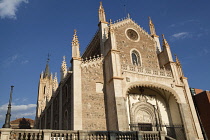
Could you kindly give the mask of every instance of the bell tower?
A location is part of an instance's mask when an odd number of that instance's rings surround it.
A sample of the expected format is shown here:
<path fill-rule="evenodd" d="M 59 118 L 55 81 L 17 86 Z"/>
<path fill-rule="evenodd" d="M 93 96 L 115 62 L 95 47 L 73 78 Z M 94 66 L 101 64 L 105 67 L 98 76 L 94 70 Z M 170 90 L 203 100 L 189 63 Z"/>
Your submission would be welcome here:
<path fill-rule="evenodd" d="M 53 77 L 51 73 L 50 75 L 49 62 L 49 57 L 48 55 L 47 65 L 46 63 L 45 71 L 40 74 L 40 76 L 38 90 L 37 107 L 37 112 L 36 117 L 40 117 L 40 116 L 42 112 L 45 108 L 47 104 L 51 98 L 53 90 L 53 84 L 55 83 Z"/>

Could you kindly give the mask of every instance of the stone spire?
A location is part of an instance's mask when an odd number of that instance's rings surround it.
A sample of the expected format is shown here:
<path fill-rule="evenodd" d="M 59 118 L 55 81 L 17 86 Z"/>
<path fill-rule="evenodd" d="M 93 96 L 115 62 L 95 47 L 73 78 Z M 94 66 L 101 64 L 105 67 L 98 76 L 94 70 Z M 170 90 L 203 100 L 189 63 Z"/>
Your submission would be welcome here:
<path fill-rule="evenodd" d="M 178 72 L 181 78 L 182 76 L 183 78 L 184 74 L 182 68 L 181 62 L 179 60 L 177 55 L 175 54 L 176 63 L 178 70 Z"/>
<path fill-rule="evenodd" d="M 175 54 L 176 63 L 179 65 L 181 65 L 180 61 L 179 60 L 177 55 Z"/>
<path fill-rule="evenodd" d="M 76 29 L 75 28 L 72 42 L 72 57 L 80 58 L 79 44 L 77 33 Z"/>
<path fill-rule="evenodd" d="M 43 78 L 47 78 L 45 77 L 50 78 L 50 74 L 49 65 L 49 59 L 50 61 L 49 57 L 49 53 L 48 55 L 47 63 L 45 69 L 45 70 L 43 74 Z"/>
<path fill-rule="evenodd" d="M 53 79 L 53 92 L 55 92 L 58 87 L 58 83 L 57 74 L 56 72 L 55 75 Z"/>
<path fill-rule="evenodd" d="M 106 22 L 105 12 L 103 6 L 102 7 L 102 2 L 100 2 L 99 11 L 98 9 L 99 15 L 99 22 Z"/>
<path fill-rule="evenodd" d="M 158 36 L 156 34 L 155 27 L 150 17 L 149 18 L 149 22 L 150 32 L 152 36 Z"/>
<path fill-rule="evenodd" d="M 65 56 L 63 56 L 63 60 L 61 66 L 60 72 L 61 76 L 61 80 L 63 80 L 65 77 L 67 73 L 67 65 L 65 60 Z"/>
<path fill-rule="evenodd" d="M 168 43 L 164 36 L 164 34 L 162 34 L 163 42 L 163 51 L 164 51 L 166 55 L 167 61 L 172 62 L 173 62 L 173 59 L 171 51 Z"/>
<path fill-rule="evenodd" d="M 164 34 L 162 34 L 163 42 L 163 47 L 169 47 L 169 45 L 167 41 L 164 36 Z"/>

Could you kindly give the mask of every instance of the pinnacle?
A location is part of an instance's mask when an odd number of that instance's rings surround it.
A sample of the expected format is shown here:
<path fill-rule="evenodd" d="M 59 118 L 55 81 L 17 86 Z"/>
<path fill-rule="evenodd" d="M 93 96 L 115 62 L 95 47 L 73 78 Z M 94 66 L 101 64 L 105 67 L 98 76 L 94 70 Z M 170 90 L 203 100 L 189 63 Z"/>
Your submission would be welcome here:
<path fill-rule="evenodd" d="M 77 30 L 75 28 L 74 33 L 72 42 L 72 46 L 80 45 L 79 44 L 77 33 Z"/>
<path fill-rule="evenodd" d="M 165 38 L 164 34 L 162 34 L 163 42 L 163 46 L 169 46 L 169 45 L 166 39 Z"/>

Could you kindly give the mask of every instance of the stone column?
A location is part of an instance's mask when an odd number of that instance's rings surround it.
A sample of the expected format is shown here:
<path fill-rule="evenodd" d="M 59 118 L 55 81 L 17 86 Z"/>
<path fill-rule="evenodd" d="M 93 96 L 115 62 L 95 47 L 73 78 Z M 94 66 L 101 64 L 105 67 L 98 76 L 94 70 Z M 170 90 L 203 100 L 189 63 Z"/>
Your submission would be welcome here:
<path fill-rule="evenodd" d="M 12 130 L 13 129 L 7 128 L 2 128 L 1 130 L 0 128 L 1 136 L 1 140 L 10 140 L 10 134 Z"/>
<path fill-rule="evenodd" d="M 43 129 L 44 136 L 43 140 L 51 140 L 51 130 L 49 130 L 45 129 L 44 131 Z"/>
<path fill-rule="evenodd" d="M 122 83 L 124 78 L 122 77 L 121 70 L 121 66 L 119 52 L 120 52 L 117 48 L 116 40 L 114 30 L 112 27 L 112 24 L 110 24 L 109 39 L 106 41 L 108 42 L 105 47 L 105 54 L 104 64 L 105 78 L 106 98 L 107 122 L 107 126 L 108 130 L 112 130 L 119 131 L 117 130 L 124 131 L 129 130 L 127 111 L 125 98 L 123 96 L 123 90 Z"/>
<path fill-rule="evenodd" d="M 49 124 L 51 124 L 50 128 L 53 129 L 53 121 L 54 123 L 53 118 L 53 114 L 54 116 L 53 111 L 53 97 L 52 97 L 51 110 L 51 123 Z"/>
<path fill-rule="evenodd" d="M 73 83 L 72 87 L 73 101 L 73 130 L 82 130 L 82 95 L 81 78 L 81 58 L 72 58 L 73 72 Z"/>
<path fill-rule="evenodd" d="M 62 86 L 61 84 L 60 88 L 59 92 L 60 90 L 59 95 L 59 130 L 62 130 L 62 115 L 63 117 L 62 108 Z"/>

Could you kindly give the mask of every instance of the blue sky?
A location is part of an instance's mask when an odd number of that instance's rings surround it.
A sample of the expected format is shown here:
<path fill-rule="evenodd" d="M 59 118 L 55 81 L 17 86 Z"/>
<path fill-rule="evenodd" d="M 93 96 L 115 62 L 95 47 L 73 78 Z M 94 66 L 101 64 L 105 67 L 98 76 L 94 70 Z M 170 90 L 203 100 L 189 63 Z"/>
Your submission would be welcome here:
<path fill-rule="evenodd" d="M 67 65 L 70 66 L 71 50 L 71 42 L 74 29 L 77 29 L 82 53 L 97 29 L 99 0 L 93 0 L 89 1 L 85 0 L 21 0 L 0 0 L 0 82 L 0 127 L 3 125 L 9 98 L 10 86 L 14 84 L 12 116 L 12 119 L 23 117 L 34 119 L 37 96 L 39 77 L 42 70 L 44 70 L 47 58 L 47 54 L 50 53 L 50 69 L 53 73 L 58 72 L 58 78 L 63 55 L 66 55 Z M 152 18 L 158 35 L 164 34 L 170 45 L 173 54 L 177 54 L 182 64 L 185 76 L 188 77 L 190 87 L 198 88 L 206 90 L 209 90 L 210 68 L 210 19 L 209 15 L 210 11 L 209 7 L 210 1 L 206 0 L 199 1 L 195 0 L 178 0 L 174 1 L 164 0 L 112 0 L 114 1 L 103 0 L 103 4 L 106 14 L 106 18 L 114 21 L 127 16 L 127 13 L 130 13 L 132 19 L 149 32 L 148 23 L 148 15 Z"/>

